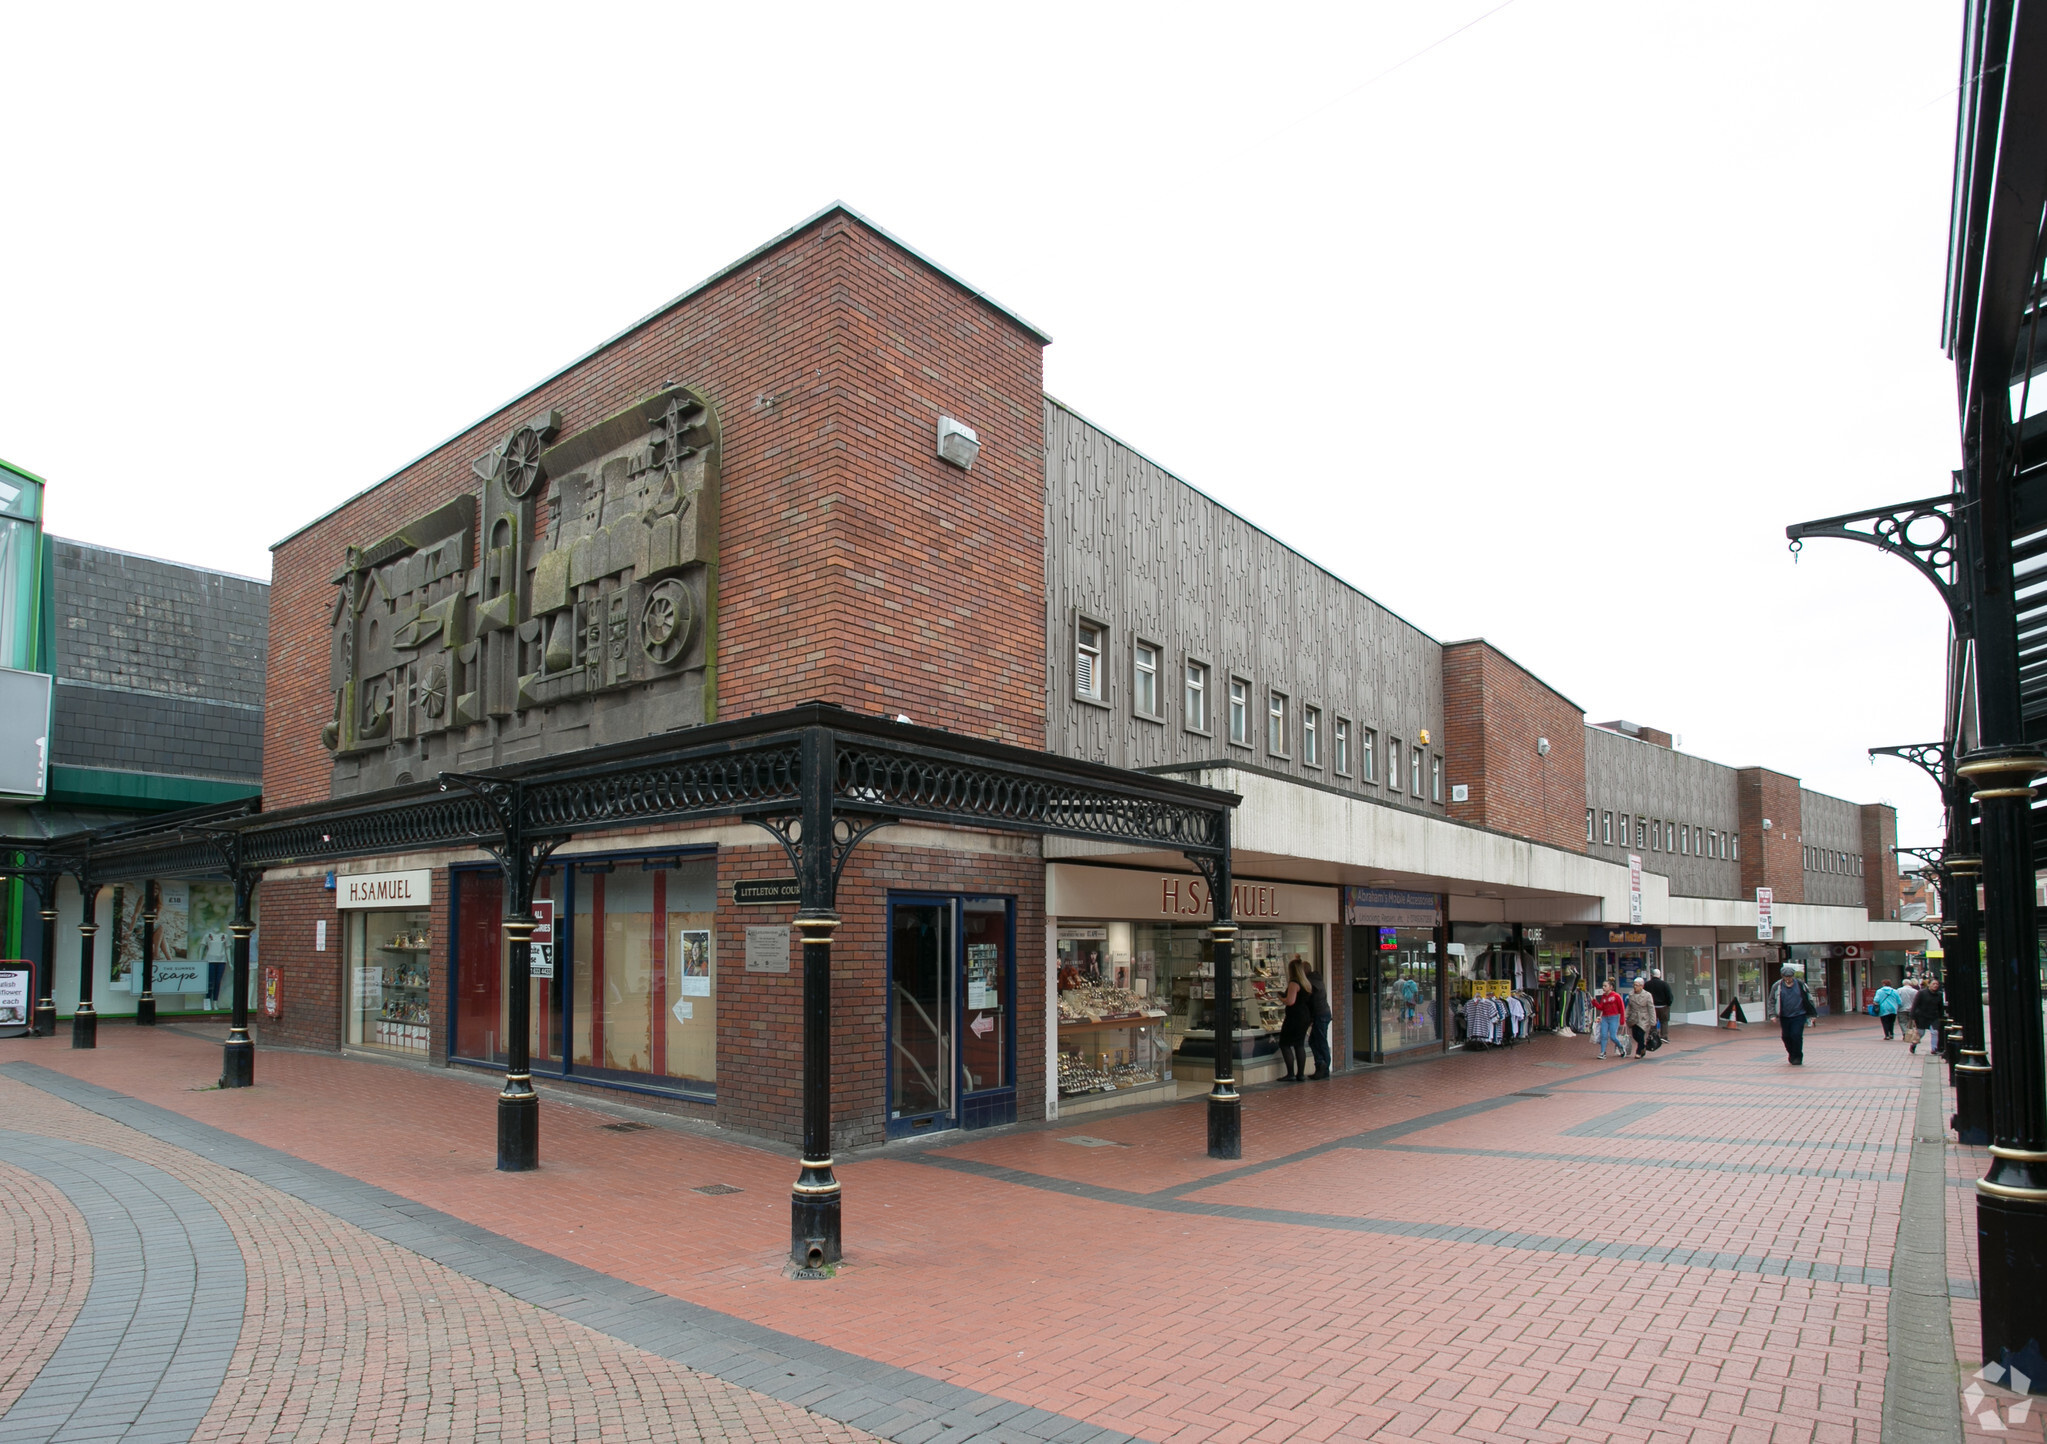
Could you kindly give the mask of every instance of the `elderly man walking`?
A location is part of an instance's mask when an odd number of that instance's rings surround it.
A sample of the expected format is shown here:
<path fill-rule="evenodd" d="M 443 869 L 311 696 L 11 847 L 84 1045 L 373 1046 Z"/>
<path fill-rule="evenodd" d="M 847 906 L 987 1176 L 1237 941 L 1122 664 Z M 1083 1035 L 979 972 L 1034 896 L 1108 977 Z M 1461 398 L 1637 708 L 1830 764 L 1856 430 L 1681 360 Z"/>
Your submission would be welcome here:
<path fill-rule="evenodd" d="M 1810 995 L 1793 964 L 1784 964 L 1780 980 L 1774 991 L 1782 1038 L 1789 1063 L 1793 1066 L 1803 1066 L 1803 1039 L 1808 1019 L 1818 1013 Z"/>

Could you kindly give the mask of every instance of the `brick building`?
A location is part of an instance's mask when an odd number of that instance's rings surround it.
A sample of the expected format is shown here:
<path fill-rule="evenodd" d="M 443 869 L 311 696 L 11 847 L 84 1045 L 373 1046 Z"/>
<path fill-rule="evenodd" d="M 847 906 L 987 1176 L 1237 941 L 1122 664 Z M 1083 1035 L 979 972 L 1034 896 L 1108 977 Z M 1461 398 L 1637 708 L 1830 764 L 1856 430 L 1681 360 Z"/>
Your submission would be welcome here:
<path fill-rule="evenodd" d="M 1570 1022 L 1585 984 L 1661 967 L 1693 1020 L 1710 1019 L 1721 994 L 1752 997 L 1781 948 L 1903 946 L 1889 913 L 1887 813 L 1803 791 L 1794 778 L 1695 759 L 1653 729 L 1601 723 L 1483 640 L 1442 644 L 1043 393 L 1043 333 L 855 214 L 834 206 L 742 259 L 275 547 L 262 767 L 265 810 L 377 796 L 389 788 L 817 702 L 1092 763 L 1196 781 L 1234 794 L 1240 1078 L 1274 1077 L 1282 978 L 1296 962 L 1332 993 L 1336 1067 L 1468 1043 L 1473 997 L 1518 988 L 1539 1026 Z M 928 824 L 883 828 L 850 855 L 840 889 L 833 980 L 835 1112 L 847 1143 L 1163 1098 L 1202 1084 L 1214 1058 L 1207 891 L 1177 853 Z M 577 838 L 553 854 L 538 890 L 547 929 L 532 1002 L 534 1074 L 556 1087 L 612 1087 L 758 1135 L 795 1136 L 800 1057 L 786 854 L 760 827 L 736 821 Z M 439 849 L 338 866 L 272 869 L 261 886 L 261 957 L 281 981 L 263 1041 L 381 1051 L 429 1065 L 502 1066 L 507 1015 L 500 874 L 483 853 Z M 1776 888 L 1778 938 L 1758 943 L 1755 887 Z"/>

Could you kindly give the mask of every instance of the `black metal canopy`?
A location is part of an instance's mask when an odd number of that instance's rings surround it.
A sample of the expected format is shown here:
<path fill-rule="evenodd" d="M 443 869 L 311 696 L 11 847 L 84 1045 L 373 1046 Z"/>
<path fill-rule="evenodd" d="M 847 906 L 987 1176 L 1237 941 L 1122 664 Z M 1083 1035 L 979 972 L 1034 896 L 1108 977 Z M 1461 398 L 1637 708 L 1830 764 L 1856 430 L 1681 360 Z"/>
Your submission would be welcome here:
<path fill-rule="evenodd" d="M 804 787 L 803 733 L 818 727 L 831 733 L 831 812 L 862 827 L 898 820 L 1143 844 L 1198 857 L 1221 852 L 1236 794 L 814 704 L 474 773 L 270 812 L 259 811 L 254 801 L 200 808 L 52 839 L 0 839 L 0 849 L 23 855 L 26 870 L 92 874 L 96 878 L 218 876 L 230 869 L 221 848 L 232 843 L 242 866 L 254 871 L 438 848 L 487 848 L 503 836 L 508 821 L 532 842 L 558 842 L 587 833 L 735 817 L 768 822 L 800 816 Z M 516 797 L 516 816 L 508 819 L 485 793 Z"/>

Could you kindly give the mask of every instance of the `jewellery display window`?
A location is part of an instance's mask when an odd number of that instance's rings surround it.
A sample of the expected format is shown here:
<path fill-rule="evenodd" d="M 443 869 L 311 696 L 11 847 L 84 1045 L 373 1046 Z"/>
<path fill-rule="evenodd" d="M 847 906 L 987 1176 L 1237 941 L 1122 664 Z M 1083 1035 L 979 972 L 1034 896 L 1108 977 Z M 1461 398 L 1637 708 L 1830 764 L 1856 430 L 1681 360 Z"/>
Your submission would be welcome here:
<path fill-rule="evenodd" d="M 1215 982 L 1212 943 L 1206 925 L 1108 924 L 1112 944 L 1117 927 L 1129 927 L 1132 936 L 1131 975 L 1164 1011 L 1164 1044 L 1168 1054 L 1205 1065 L 1213 1060 Z M 1275 1054 L 1285 1011 L 1284 997 L 1288 964 L 1297 957 L 1319 978 L 1322 974 L 1322 927 L 1313 924 L 1242 927 L 1234 941 L 1232 974 L 1233 1030 L 1238 1057 L 1253 1058 Z M 1112 972 L 1117 965 L 1113 949 L 1108 962 Z"/>
<path fill-rule="evenodd" d="M 351 912 L 346 915 L 350 1001 L 347 1013 L 347 1041 L 351 1045 L 425 1057 L 431 1032 L 430 980 L 431 930 L 428 910 Z"/>
<path fill-rule="evenodd" d="M 1168 1012 L 1157 986 L 1158 964 L 1155 949 L 1135 950 L 1135 926 L 1125 923 L 1060 927 L 1056 942 L 1058 966 L 1057 1033 L 1057 1085 L 1061 1098 L 1120 1093 L 1172 1083 L 1171 1054 L 1166 1025 Z"/>

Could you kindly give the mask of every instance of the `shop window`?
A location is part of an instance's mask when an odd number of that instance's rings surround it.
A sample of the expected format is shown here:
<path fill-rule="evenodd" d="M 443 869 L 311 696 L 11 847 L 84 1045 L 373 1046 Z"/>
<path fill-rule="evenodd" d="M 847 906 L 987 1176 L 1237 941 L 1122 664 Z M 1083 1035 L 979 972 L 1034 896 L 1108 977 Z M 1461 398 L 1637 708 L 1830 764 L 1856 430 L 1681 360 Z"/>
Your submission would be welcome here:
<path fill-rule="evenodd" d="M 1075 695 L 1082 700 L 1098 702 L 1103 701 L 1103 683 L 1101 665 L 1105 629 L 1095 623 L 1083 620 L 1076 623 L 1075 680 Z"/>
<path fill-rule="evenodd" d="M 1348 777 L 1350 774 L 1350 723 L 1348 719 L 1336 718 L 1333 722 L 1333 763 L 1335 774 Z"/>
<path fill-rule="evenodd" d="M 1156 719 L 1161 717 L 1159 702 L 1159 667 L 1160 649 L 1152 644 L 1140 641 L 1134 644 L 1133 691 L 1133 707 L 1139 716 Z"/>
<path fill-rule="evenodd" d="M 572 932 L 570 1055 L 576 1068 L 680 1081 L 716 1081 L 716 1022 L 719 968 L 715 943 L 716 864 L 714 858 L 691 858 L 668 864 L 621 861 L 578 878 Z"/>
<path fill-rule="evenodd" d="M 1377 735 L 1376 730 L 1367 728 L 1362 731 L 1360 755 L 1360 779 L 1367 783 L 1376 781 L 1376 751 Z"/>
<path fill-rule="evenodd" d="M 1613 813 L 1604 811 L 1601 815 L 1601 845 L 1612 845 L 1613 839 Z"/>
<path fill-rule="evenodd" d="M 1239 746 L 1248 746 L 1248 681 L 1233 676 L 1228 683 L 1228 714 L 1229 742 Z"/>
<path fill-rule="evenodd" d="M 1289 755 L 1288 697 L 1284 694 L 1274 690 L 1268 692 L 1268 754 L 1277 757 L 1285 757 Z"/>
<path fill-rule="evenodd" d="M 1321 709 L 1313 707 L 1304 707 L 1302 715 L 1302 761 L 1306 766 L 1319 768 L 1321 764 L 1320 750 L 1322 717 Z"/>
<path fill-rule="evenodd" d="M 1186 729 L 1206 735 L 1209 730 L 1209 667 L 1202 663 L 1191 661 L 1186 663 L 1184 707 Z"/>
<path fill-rule="evenodd" d="M 1442 759 L 1440 754 L 1433 754 L 1431 758 L 1431 800 L 1440 804 L 1442 800 Z"/>

